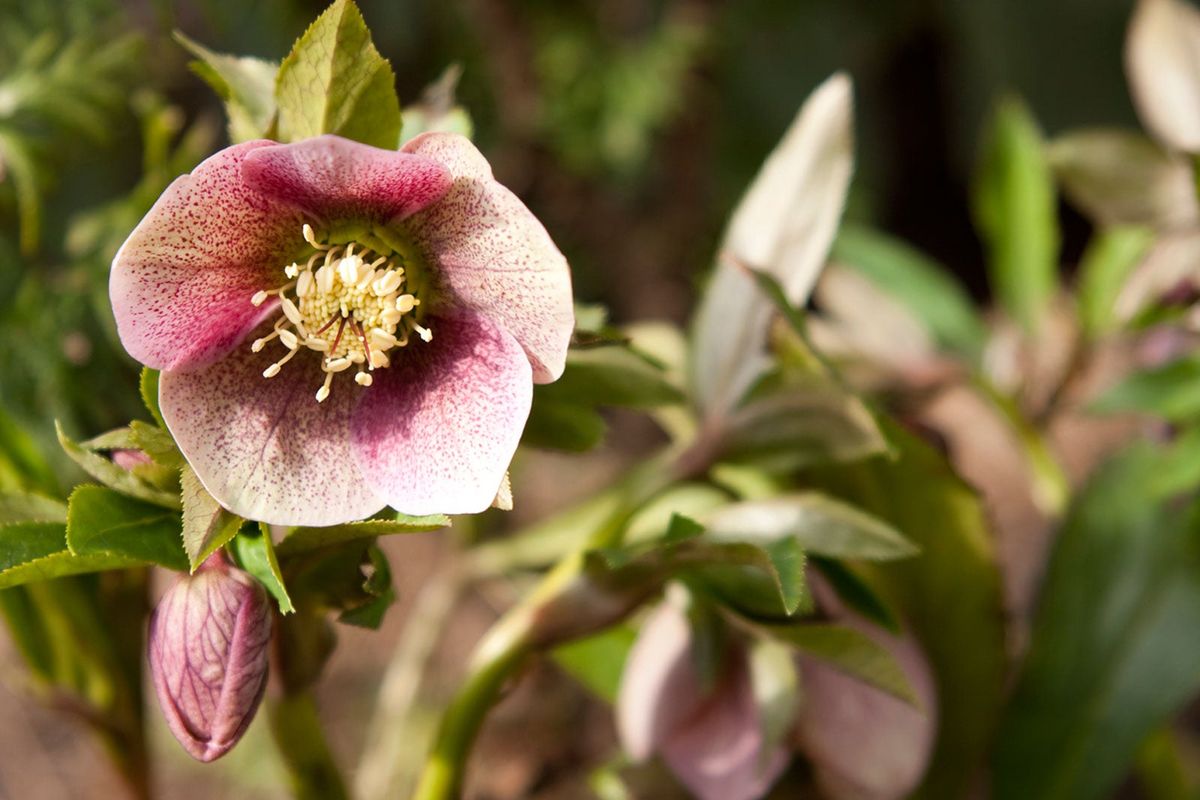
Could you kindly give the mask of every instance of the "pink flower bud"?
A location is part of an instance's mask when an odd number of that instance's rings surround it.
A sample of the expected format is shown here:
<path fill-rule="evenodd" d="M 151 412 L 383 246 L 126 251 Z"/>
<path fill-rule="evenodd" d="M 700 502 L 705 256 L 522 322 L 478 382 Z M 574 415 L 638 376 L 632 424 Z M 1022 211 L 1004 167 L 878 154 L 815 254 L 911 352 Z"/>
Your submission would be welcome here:
<path fill-rule="evenodd" d="M 268 645 L 271 625 L 270 607 L 264 590 L 251 576 L 229 565 L 219 552 L 207 561 L 193 576 L 183 576 L 164 594 L 150 620 L 148 644 L 150 666 L 160 707 L 171 731 L 191 756 L 205 763 L 217 759 L 236 744 L 254 716 L 266 685 Z"/>

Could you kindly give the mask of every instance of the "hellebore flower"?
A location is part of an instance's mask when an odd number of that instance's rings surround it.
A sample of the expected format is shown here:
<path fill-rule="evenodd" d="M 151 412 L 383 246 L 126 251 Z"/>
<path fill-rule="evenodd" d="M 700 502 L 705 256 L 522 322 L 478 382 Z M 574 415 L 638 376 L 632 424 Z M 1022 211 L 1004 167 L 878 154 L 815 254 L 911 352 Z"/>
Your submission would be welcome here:
<path fill-rule="evenodd" d="M 693 634 L 685 613 L 670 599 L 654 611 L 643 626 L 626 662 L 616 707 L 618 732 L 626 752 L 636 761 L 646 760 L 657 752 L 683 784 L 702 800 L 754 800 L 765 795 L 787 766 L 788 756 L 783 746 L 767 747 L 745 653 L 739 649 L 733 650 L 715 684 L 706 691 L 695 665 Z"/>
<path fill-rule="evenodd" d="M 329 525 L 369 516 L 387 505 L 407 514 L 478 513 L 497 497 L 529 411 L 533 384 L 554 381 L 562 372 L 573 320 L 569 267 L 543 227 L 515 195 L 494 180 L 488 163 L 466 138 L 429 132 L 394 153 L 329 135 L 290 144 L 256 141 L 225 148 L 171 185 L 127 240 L 114 260 L 109 289 L 121 340 L 131 356 L 162 372 L 159 399 L 165 421 L 204 486 L 223 506 L 247 518 L 283 525 Z"/>
<path fill-rule="evenodd" d="M 148 642 L 150 668 L 159 703 L 170 730 L 191 756 L 205 763 L 217 759 L 236 744 L 252 720 L 264 693 L 272 615 L 264 589 L 249 575 L 228 565 L 220 553 L 210 558 L 194 575 L 180 577 L 161 599 L 150 620 Z"/>

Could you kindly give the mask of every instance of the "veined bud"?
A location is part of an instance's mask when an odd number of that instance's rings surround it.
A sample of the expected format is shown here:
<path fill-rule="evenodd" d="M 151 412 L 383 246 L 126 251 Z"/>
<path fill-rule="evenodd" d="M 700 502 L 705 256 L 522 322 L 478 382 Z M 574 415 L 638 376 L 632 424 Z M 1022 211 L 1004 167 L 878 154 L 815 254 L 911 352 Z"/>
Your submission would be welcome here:
<path fill-rule="evenodd" d="M 204 763 L 215 760 L 232 748 L 246 730 L 260 703 L 266 683 L 268 647 L 271 625 L 270 607 L 264 590 L 251 576 L 229 565 L 222 554 L 215 554 L 193 575 L 183 576 L 164 594 L 150 620 L 148 644 L 150 666 L 159 703 L 170 730 L 189 754 Z"/>

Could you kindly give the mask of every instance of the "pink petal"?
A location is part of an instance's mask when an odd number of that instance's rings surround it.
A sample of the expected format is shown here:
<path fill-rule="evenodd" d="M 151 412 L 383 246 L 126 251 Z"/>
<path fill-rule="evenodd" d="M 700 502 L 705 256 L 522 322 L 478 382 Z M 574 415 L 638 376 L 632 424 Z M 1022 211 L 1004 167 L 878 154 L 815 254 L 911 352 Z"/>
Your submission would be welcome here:
<path fill-rule="evenodd" d="M 450 186 L 451 180 L 445 168 L 431 159 L 406 153 L 385 150 L 333 135 L 324 135 L 312 139 L 260 149 L 245 161 L 241 171 L 247 184 L 269 196 L 297 206 L 318 220 L 333 221 L 346 218 L 379 222 L 403 219 L 441 198 Z"/>
<path fill-rule="evenodd" d="M 691 626 L 683 612 L 668 600 L 658 607 L 645 621 L 625 663 L 615 710 L 618 733 L 623 747 L 633 760 L 642 761 L 651 757 L 683 720 L 692 715 L 704 699 L 699 677 L 693 663 Z"/>
<path fill-rule="evenodd" d="M 512 459 L 531 407 L 532 387 L 529 362 L 515 339 L 488 319 L 468 312 L 455 317 L 437 318 L 427 323 L 434 335 L 430 344 L 415 339 L 405 349 L 392 352 L 392 367 L 374 371 L 374 382 L 351 419 L 356 461 L 367 484 L 397 510 L 411 515 L 477 513 L 491 506 Z"/>
<path fill-rule="evenodd" d="M 244 517 L 272 524 L 322 526 L 360 519 L 381 509 L 385 503 L 366 485 L 358 471 L 350 441 L 350 415 L 364 393 L 348 374 L 339 375 L 329 399 L 318 404 L 314 396 L 323 379 L 318 353 L 302 350 L 273 379 L 262 378 L 262 371 L 287 351 L 276 342 L 254 355 L 246 342 L 219 362 L 191 372 L 164 372 L 161 377 L 160 403 L 166 423 L 203 485 L 222 506 Z"/>
<path fill-rule="evenodd" d="M 520 342 L 532 363 L 534 382 L 550 383 L 561 374 L 574 324 L 571 284 L 567 263 L 540 222 L 514 194 L 494 180 L 489 164 L 468 139 L 454 133 L 425 133 L 408 142 L 402 149 L 429 157 L 447 167 L 455 182 L 445 197 L 408 221 L 408 229 L 439 272 L 441 279 L 455 297 L 455 303 L 475 310 L 497 322 Z"/>
<path fill-rule="evenodd" d="M 249 301 L 255 292 L 281 283 L 282 267 L 291 248 L 301 243 L 301 221 L 294 209 L 254 192 L 241 181 L 241 165 L 248 154 L 274 143 L 256 140 L 224 149 L 172 183 L 131 234 L 114 259 L 110 280 L 110 295 L 121 341 L 132 357 L 153 368 L 171 370 L 211 363 L 234 347 L 255 326 L 273 312 L 271 304 L 256 308 Z"/>
<path fill-rule="evenodd" d="M 755 800 L 765 795 L 787 766 L 788 756 L 782 745 L 764 753 L 763 730 L 747 664 L 739 660 L 716 689 L 700 712 L 682 725 L 662 746 L 664 759 L 679 779 L 701 800 Z"/>

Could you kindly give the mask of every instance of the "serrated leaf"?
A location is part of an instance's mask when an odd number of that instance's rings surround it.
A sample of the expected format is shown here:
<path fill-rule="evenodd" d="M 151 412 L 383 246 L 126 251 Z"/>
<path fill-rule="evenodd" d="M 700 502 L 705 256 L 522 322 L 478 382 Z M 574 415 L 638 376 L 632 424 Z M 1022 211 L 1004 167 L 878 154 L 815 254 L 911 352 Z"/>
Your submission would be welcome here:
<path fill-rule="evenodd" d="M 962 286 L 944 267 L 902 241 L 879 232 L 856 226 L 846 225 L 839 232 L 830 258 L 864 275 L 878 288 L 901 303 L 920 319 L 941 345 L 973 357 L 981 353 L 988 334 L 971 299 Z"/>
<path fill-rule="evenodd" d="M 167 427 L 159 405 L 159 371 L 144 366 L 141 373 L 139 383 L 139 392 L 143 403 L 159 426 L 165 430 Z"/>
<path fill-rule="evenodd" d="M 790 536 L 806 551 L 833 558 L 876 560 L 887 560 L 910 557 L 918 553 L 918 548 L 890 525 L 850 505 L 816 492 L 806 492 L 767 499 L 729 504 L 716 510 L 704 518 L 704 526 L 713 540 L 771 541 Z"/>
<path fill-rule="evenodd" d="M 203 486 L 190 465 L 184 465 L 181 470 L 182 530 L 182 541 L 189 563 L 190 571 L 194 572 L 210 555 L 230 541 L 237 534 L 243 519 L 222 508 Z"/>
<path fill-rule="evenodd" d="M 1058 225 L 1056 192 L 1041 133 L 1027 107 L 1016 97 L 1007 97 L 996 106 L 989 124 L 988 138 L 974 189 L 974 208 L 977 226 L 988 248 L 991 284 L 1002 306 L 1028 333 L 1036 332 L 1046 307 L 1056 288 L 1060 234 Z"/>
<path fill-rule="evenodd" d="M 258 58 L 230 56 L 211 51 L 176 30 L 174 38 L 199 60 L 189 66 L 212 87 L 225 102 L 230 140 L 235 143 L 261 138 L 269 134 L 276 111 L 274 94 L 279 65 Z"/>
<path fill-rule="evenodd" d="M 188 560 L 180 539 L 181 522 L 179 514 L 126 496 L 104 487 L 83 485 L 73 491 L 68 503 L 67 544 L 70 551 L 76 556 L 110 555 L 136 561 L 154 563 L 167 568 L 182 571 L 188 568 Z"/>
<path fill-rule="evenodd" d="M 279 556 L 288 556 L 353 540 L 389 535 L 427 532 L 450 526 L 451 520 L 443 514 L 415 517 L 397 514 L 396 519 L 375 519 L 325 527 L 301 527 L 292 529 L 278 545 L 277 549 Z"/>
<path fill-rule="evenodd" d="M 260 524 L 258 531 L 243 531 L 231 541 L 231 546 L 241 568 L 253 575 L 275 599 L 282 614 L 291 614 L 296 610 L 286 588 L 270 536 L 269 529 Z"/>
<path fill-rule="evenodd" d="M 108 459 L 86 449 L 66 436 L 60 424 L 56 423 L 56 428 L 60 444 L 68 456 L 93 478 L 106 486 L 123 494 L 170 509 L 180 510 L 180 503 L 178 495 L 153 486 L 130 471 L 124 470 Z"/>
<path fill-rule="evenodd" d="M 845 673 L 912 705 L 919 706 L 919 701 L 901 666 L 886 649 L 861 632 L 847 627 L 830 624 L 805 623 L 793 625 L 758 625 L 758 629 Z"/>
<path fill-rule="evenodd" d="M 143 451 L 157 464 L 168 468 L 177 469 L 181 468 L 185 462 L 172 437 L 164 428 L 138 420 L 131 421 L 129 430 L 136 448 Z"/>
<path fill-rule="evenodd" d="M 294 141 L 331 133 L 386 149 L 396 149 L 401 126 L 401 118 L 392 69 L 376 50 L 360 11 L 351 0 L 336 0 L 304 33 L 280 66 L 276 87 L 279 115 L 279 130 L 283 141 Z"/>
<path fill-rule="evenodd" d="M 1200 508 L 1194 500 L 1184 507 L 1174 498 L 1162 496 L 1158 474 L 1164 452 L 1150 443 L 1139 443 L 1102 469 L 1076 499 L 1062 527 L 1048 565 L 1024 669 L 1010 701 L 992 762 L 993 798 L 1051 798 L 1073 800 L 1113 797 L 1144 738 L 1184 709 L 1200 689 L 1200 640 L 1194 634 L 1200 626 L 1200 556 L 1195 537 Z"/>
<path fill-rule="evenodd" d="M 18 522 L 0 525 L 0 574 L 22 564 L 66 550 L 66 528 L 63 523 L 53 522 Z"/>
<path fill-rule="evenodd" d="M 6 589 L 30 583 L 68 576 L 113 570 L 144 565 L 145 562 L 109 553 L 100 553 L 85 555 L 76 555 L 66 549 L 51 555 L 21 564 L 0 573 L 0 589 Z"/>
<path fill-rule="evenodd" d="M 80 447 L 89 450 L 119 450 L 138 449 L 131 429 L 127 427 L 122 427 L 104 433 L 80 443 Z"/>
<path fill-rule="evenodd" d="M 0 492 L 0 525 L 18 522 L 49 522 L 65 524 L 67 519 L 67 507 L 61 501 L 40 495 L 26 492 Z"/>

